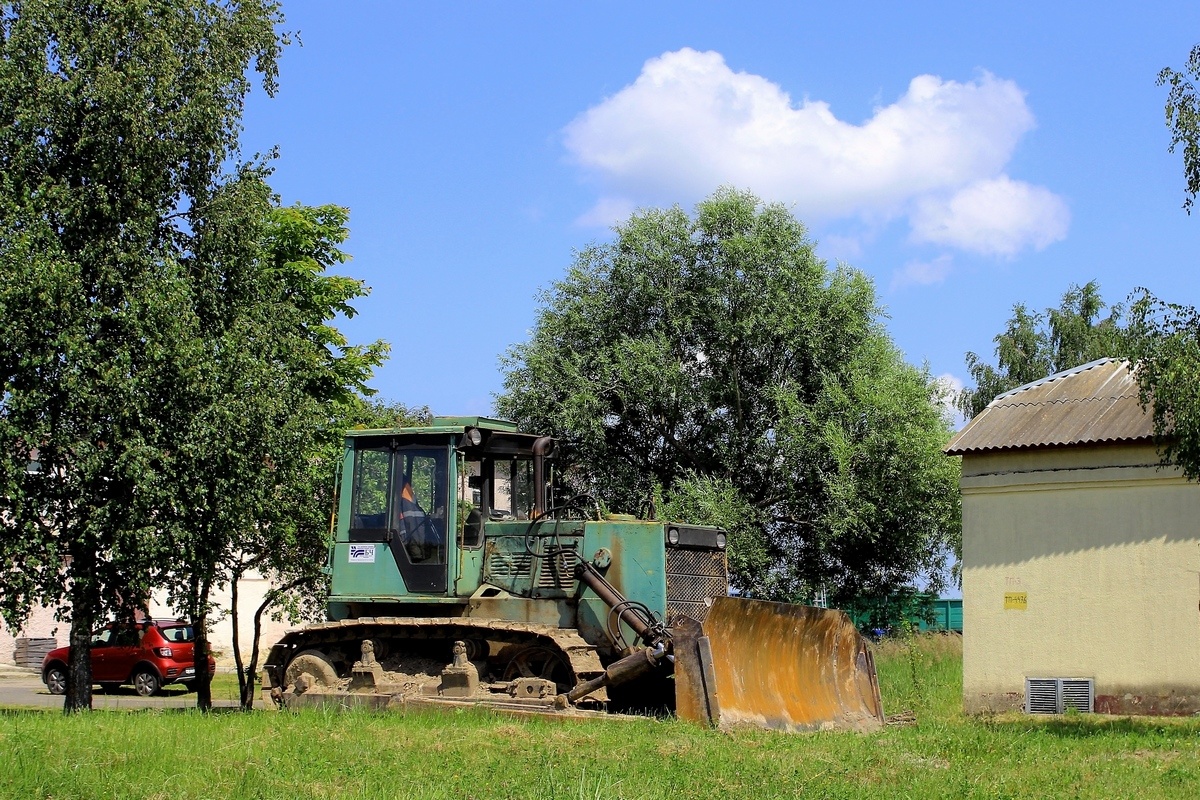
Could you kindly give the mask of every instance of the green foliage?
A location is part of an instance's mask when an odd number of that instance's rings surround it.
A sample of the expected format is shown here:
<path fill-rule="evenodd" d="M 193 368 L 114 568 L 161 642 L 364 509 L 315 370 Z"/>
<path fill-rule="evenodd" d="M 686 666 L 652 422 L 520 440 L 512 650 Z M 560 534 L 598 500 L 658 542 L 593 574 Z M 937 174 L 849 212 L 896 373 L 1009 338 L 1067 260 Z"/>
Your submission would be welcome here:
<path fill-rule="evenodd" d="M 163 510 L 173 503 L 171 413 L 190 381 L 196 329 L 207 321 L 189 286 L 191 264 L 202 260 L 206 226 L 214 209 L 253 181 L 221 179 L 222 165 L 236 159 L 242 104 L 256 71 L 268 93 L 275 88 L 276 58 L 284 41 L 274 30 L 281 17 L 274 2 L 88 2 L 44 0 L 0 4 L 0 266 L 6 277 L 0 288 L 0 390 L 0 520 L 0 608 L 10 624 L 19 623 L 33 602 L 63 603 L 71 615 L 72 679 L 65 703 L 68 710 L 90 706 L 87 646 L 93 624 L 108 613 L 124 613 L 147 596 L 154 567 L 165 560 L 166 548 L 158 532 Z M 35 452 L 41 471 L 25 472 Z"/>
<path fill-rule="evenodd" d="M 1104 357 L 1118 357 L 1127 350 L 1127 331 L 1121 324 L 1124 308 L 1119 304 L 1108 306 L 1101 297 L 1099 283 L 1092 281 L 1081 287 L 1072 284 L 1064 294 L 1058 308 L 1049 308 L 1043 313 L 1031 313 L 1024 304 L 1016 304 L 1003 332 L 995 337 L 997 366 L 993 366 L 971 351 L 966 354 L 966 364 L 977 387 L 961 392 L 956 404 L 968 418 L 978 415 L 995 397 L 1012 389 L 1061 371 Z M 1110 309 L 1107 316 L 1100 316 L 1105 307 Z"/>
<path fill-rule="evenodd" d="M 1189 480 L 1200 480 L 1200 313 L 1193 307 L 1162 302 L 1143 288 L 1137 293 L 1131 307 L 1132 351 L 1138 365 L 1135 374 L 1143 406 L 1152 410 L 1154 430 L 1164 462 L 1178 465 Z"/>
<path fill-rule="evenodd" d="M 351 345 L 331 321 L 356 313 L 351 302 L 369 292 L 362 282 L 326 272 L 347 259 L 338 247 L 347 237 L 347 210 L 334 206 L 273 208 L 267 187 L 253 171 L 246 170 L 225 187 L 224 202 L 211 204 L 190 261 L 195 306 L 205 310 L 191 344 L 188 380 L 171 410 L 173 503 L 159 520 L 177 555 L 165 577 L 173 604 L 203 629 L 210 591 L 255 569 L 294 587 L 319 585 L 328 540 L 328 490 L 335 470 L 334 452 L 374 369 L 386 356 L 387 344 Z M 207 704 L 204 680 L 199 680 L 198 704 Z"/>
<path fill-rule="evenodd" d="M 1177 147 L 1182 146 L 1185 186 L 1185 199 L 1183 207 L 1189 214 L 1200 187 L 1200 106 L 1193 80 L 1200 80 L 1200 43 L 1192 49 L 1183 71 L 1177 71 L 1168 67 L 1161 70 L 1156 84 L 1170 86 L 1165 107 L 1166 123 L 1173 133 L 1169 150 L 1174 153 Z"/>
<path fill-rule="evenodd" d="M 426 426 L 432 423 L 432 413 L 428 406 L 413 407 L 372 397 L 363 399 L 353 405 L 346 428 L 360 430 Z"/>
<path fill-rule="evenodd" d="M 948 426 L 932 399 L 938 388 L 927 373 L 906 364 L 883 330 L 871 280 L 848 266 L 830 270 L 816 255 L 802 225 L 783 207 L 734 190 L 721 190 L 689 215 L 677 207 L 639 212 L 617 228 L 615 242 L 590 246 L 578 254 L 566 277 L 545 292 L 531 340 L 511 348 L 503 359 L 506 391 L 497 400 L 497 413 L 559 438 L 572 489 L 591 493 L 615 510 L 637 511 L 661 496 L 666 512 L 731 526 L 735 582 L 747 594 L 784 599 L 805 599 L 821 588 L 842 601 L 864 592 L 886 594 L 924 574 L 936 578 L 959 530 L 955 464 L 941 455 Z"/>
<path fill-rule="evenodd" d="M 1143 406 L 1153 409 L 1154 429 L 1165 461 L 1180 466 L 1190 480 L 1200 479 L 1200 405 L 1196 400 L 1200 386 L 1200 316 L 1193 307 L 1164 303 L 1142 288 L 1133 303 L 1131 327 L 1138 333 L 1133 350 L 1139 364 L 1136 374 Z M 1193 80 L 1200 80 L 1200 47 L 1199 43 L 1191 51 L 1183 72 L 1164 67 L 1158 77 L 1158 85 L 1169 85 L 1169 92 L 1165 106 L 1166 122 L 1172 132 L 1171 153 L 1182 144 L 1186 195 L 1183 207 L 1189 214 L 1200 187 L 1200 105 Z"/>

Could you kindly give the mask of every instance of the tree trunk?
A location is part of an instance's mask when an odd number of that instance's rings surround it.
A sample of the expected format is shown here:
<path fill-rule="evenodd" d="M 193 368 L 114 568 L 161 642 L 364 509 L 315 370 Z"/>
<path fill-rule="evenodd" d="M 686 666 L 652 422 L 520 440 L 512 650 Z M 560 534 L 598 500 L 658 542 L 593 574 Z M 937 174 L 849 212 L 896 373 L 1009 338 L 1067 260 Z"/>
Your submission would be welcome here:
<path fill-rule="evenodd" d="M 95 588 L 93 578 L 93 560 L 85 542 L 71 547 L 72 562 L 69 569 L 71 608 L 70 645 L 67 688 L 64 703 L 64 713 L 68 714 L 92 709 L 92 676 L 90 654 L 92 632 L 95 624 Z"/>
<path fill-rule="evenodd" d="M 251 647 L 251 654 L 250 661 L 245 670 L 246 678 L 245 682 L 241 684 L 241 706 L 243 710 L 253 710 L 255 680 L 256 676 L 261 632 L 261 618 L 264 613 L 275 601 L 279 597 L 289 591 L 311 583 L 315 579 L 311 576 L 306 576 L 292 581 L 284 586 L 269 590 L 255 613 Z"/>
<path fill-rule="evenodd" d="M 193 624 L 195 633 L 193 656 L 195 677 L 196 707 L 204 713 L 212 709 L 211 678 L 208 672 L 208 662 L 209 645 L 207 635 L 208 598 L 212 582 L 207 578 L 202 581 L 197 576 L 193 576 L 192 587 Z"/>
<path fill-rule="evenodd" d="M 245 700 L 247 693 L 247 680 L 244 672 L 239 639 L 240 618 L 238 609 L 239 601 L 239 583 L 242 572 L 240 568 L 235 568 L 231 573 L 230 583 L 231 605 L 232 648 L 239 685 L 239 700 L 242 708 L 246 709 Z"/>

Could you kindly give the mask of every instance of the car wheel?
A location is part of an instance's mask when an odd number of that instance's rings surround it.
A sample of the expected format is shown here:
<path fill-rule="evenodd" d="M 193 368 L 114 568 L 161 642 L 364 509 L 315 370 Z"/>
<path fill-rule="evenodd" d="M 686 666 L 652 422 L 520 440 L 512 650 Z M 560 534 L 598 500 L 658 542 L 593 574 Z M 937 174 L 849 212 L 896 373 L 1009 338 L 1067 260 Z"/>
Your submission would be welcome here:
<path fill-rule="evenodd" d="M 160 687 L 160 680 L 155 672 L 147 668 L 142 668 L 133 676 L 133 685 L 138 695 L 144 697 L 149 697 L 157 693 Z"/>
<path fill-rule="evenodd" d="M 54 666 L 47 670 L 45 677 L 45 682 L 49 690 L 52 695 L 65 695 L 67 688 L 67 675 L 65 670 L 58 666 Z"/>

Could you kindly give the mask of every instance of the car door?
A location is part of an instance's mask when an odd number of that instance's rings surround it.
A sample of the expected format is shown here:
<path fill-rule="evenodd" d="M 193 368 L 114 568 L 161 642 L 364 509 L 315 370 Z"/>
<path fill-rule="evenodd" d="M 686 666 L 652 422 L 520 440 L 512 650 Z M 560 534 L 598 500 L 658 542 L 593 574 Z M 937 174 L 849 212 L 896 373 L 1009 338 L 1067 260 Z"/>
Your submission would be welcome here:
<path fill-rule="evenodd" d="M 113 651 L 113 645 L 112 641 L 113 631 L 111 627 L 107 627 L 93 635 L 90 648 L 92 678 L 93 682 L 105 682 L 112 681 L 111 672 L 112 668 L 110 657 Z"/>
<path fill-rule="evenodd" d="M 139 660 L 141 655 L 139 630 L 130 626 L 122 626 L 114 629 L 113 644 L 108 653 L 108 673 L 110 677 L 106 680 L 117 681 L 124 681 L 128 680 L 135 664 Z"/>

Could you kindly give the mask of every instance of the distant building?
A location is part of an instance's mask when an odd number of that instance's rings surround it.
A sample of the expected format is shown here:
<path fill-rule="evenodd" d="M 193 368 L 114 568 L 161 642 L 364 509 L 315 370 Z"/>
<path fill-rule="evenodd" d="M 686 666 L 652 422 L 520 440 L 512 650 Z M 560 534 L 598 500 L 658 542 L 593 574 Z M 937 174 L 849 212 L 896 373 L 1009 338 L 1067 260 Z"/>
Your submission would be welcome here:
<path fill-rule="evenodd" d="M 0 664 L 40 667 L 40 653 L 69 644 L 70 634 L 70 620 L 56 620 L 56 607 L 34 605 L 20 630 L 11 630 L 0 619 Z M 210 598 L 213 608 L 209 621 L 209 642 L 219 668 L 233 668 L 236 664 L 233 654 L 233 632 L 230 615 L 233 596 L 226 585 L 214 589 Z M 239 586 L 239 631 L 238 642 L 244 661 L 248 662 L 252 643 L 254 614 L 274 584 L 256 570 L 251 570 L 242 576 Z M 290 622 L 272 620 L 272 609 L 268 608 L 261 619 L 260 642 L 260 657 L 293 626 Z M 176 616 L 166 601 L 165 592 L 159 591 L 152 596 L 146 610 L 152 618 L 172 618 Z M 30 455 L 29 472 L 39 472 L 38 452 L 35 448 Z M 103 625 L 106 619 L 97 623 Z"/>
<path fill-rule="evenodd" d="M 1057 374 L 999 396 L 950 441 L 946 454 L 962 457 L 964 654 L 964 709 L 970 713 L 1022 709 L 1054 713 L 1068 707 L 1120 714 L 1192 714 L 1200 712 L 1200 486 L 1185 481 L 1176 468 L 1160 468 L 1149 417 L 1138 404 L 1138 388 L 1125 361 L 1105 359 Z"/>
<path fill-rule="evenodd" d="M 0 664 L 17 664 L 28 667 L 36 659 L 27 646 L 31 641 L 41 645 L 40 649 L 43 653 L 51 649 L 50 640 L 54 640 L 54 646 L 66 644 L 69 631 L 69 623 L 56 622 L 53 608 L 37 607 L 32 610 L 22 630 L 11 630 L 0 619 Z"/>
<path fill-rule="evenodd" d="M 70 621 L 55 621 L 53 608 L 35 607 L 22 630 L 17 631 L 9 630 L 0 621 L 0 664 L 18 664 L 19 645 L 22 640 L 42 642 L 53 638 L 56 647 L 69 644 Z M 214 591 L 211 599 L 215 608 L 210 617 L 210 643 L 219 668 L 232 668 L 235 663 L 233 657 L 233 634 L 229 611 L 232 606 L 231 596 L 227 586 Z M 239 589 L 239 642 L 245 662 L 249 660 L 254 613 L 272 586 L 271 582 L 253 570 L 242 578 Z M 260 665 L 267 650 L 287 631 L 294 627 L 286 621 L 278 622 L 271 619 L 271 609 L 263 615 L 260 642 Z M 175 616 L 160 591 L 150 601 L 148 611 L 153 618 L 171 618 Z"/>

